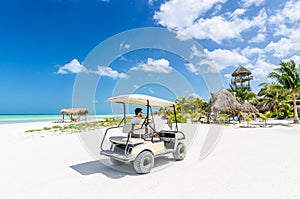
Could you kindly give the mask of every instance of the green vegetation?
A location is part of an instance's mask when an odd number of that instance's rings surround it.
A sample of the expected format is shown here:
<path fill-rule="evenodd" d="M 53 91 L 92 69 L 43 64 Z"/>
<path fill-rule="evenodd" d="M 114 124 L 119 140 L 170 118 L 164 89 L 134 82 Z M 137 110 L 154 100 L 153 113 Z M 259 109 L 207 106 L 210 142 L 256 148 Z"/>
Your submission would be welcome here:
<path fill-rule="evenodd" d="M 250 122 L 251 122 L 253 118 L 252 114 L 248 114 L 246 117 L 247 127 L 250 127 Z"/>
<path fill-rule="evenodd" d="M 107 118 L 109 119 L 105 119 L 105 121 L 101 121 L 85 122 L 74 124 L 68 124 L 60 126 L 61 125 L 55 125 L 51 127 L 44 127 L 41 129 L 36 129 L 26 130 L 25 133 L 29 133 L 50 132 L 71 133 L 77 133 L 89 130 L 94 130 L 110 126 L 119 124 L 120 120 L 111 119 Z"/>
<path fill-rule="evenodd" d="M 182 123 L 186 123 L 188 118 L 189 119 L 197 118 L 205 116 L 205 112 L 204 111 L 208 105 L 209 104 L 202 99 L 202 98 L 190 96 L 191 97 L 185 98 L 187 97 L 178 97 L 175 101 L 176 113 L 177 118 L 177 122 Z M 173 122 L 175 122 L 175 118 L 173 112 L 174 111 L 168 110 L 163 109 L 165 108 L 161 108 L 158 113 Z"/>
<path fill-rule="evenodd" d="M 265 125 L 264 125 L 266 128 L 267 124 L 267 120 L 272 117 L 272 112 L 269 111 L 265 113 L 259 113 L 259 115 L 265 123 Z"/>
<path fill-rule="evenodd" d="M 300 93 L 300 65 L 296 65 L 295 61 L 291 60 L 286 62 L 280 62 L 279 66 L 272 71 L 267 77 L 276 81 L 273 83 L 260 83 L 261 90 L 256 94 L 251 91 L 250 87 L 241 87 L 235 88 L 232 84 L 228 90 L 234 94 L 238 102 L 242 104 L 246 100 L 259 109 L 258 117 L 259 115 L 265 123 L 265 127 L 267 124 L 267 120 L 272 117 L 279 119 L 285 119 L 294 117 L 294 123 L 299 124 L 299 120 L 296 102 Z M 200 118 L 206 118 L 206 123 L 211 123 L 212 117 L 205 111 L 211 102 L 212 101 L 206 102 L 202 98 L 190 96 L 191 97 L 178 97 L 174 102 L 177 115 L 177 122 L 184 123 L 189 120 L 194 121 L 199 121 Z M 92 130 L 114 125 L 116 125 L 121 121 L 116 119 L 105 118 L 105 121 L 85 122 L 61 126 L 57 125 L 50 127 L 45 127 L 41 129 L 32 129 L 25 132 L 39 132 L 43 131 L 64 132 L 71 132 L 69 133 L 81 132 L 87 130 Z M 213 122 L 222 123 L 227 123 L 232 116 L 244 115 L 248 127 L 253 118 L 251 114 L 244 114 L 240 111 L 233 111 L 229 110 L 225 113 L 216 113 L 216 117 Z M 173 110 L 169 110 L 165 108 L 162 108 L 156 113 L 168 120 L 168 125 L 175 121 Z M 130 122 L 130 118 L 127 118 L 127 122 Z M 232 122 L 235 124 L 238 122 L 234 121 Z"/>
<path fill-rule="evenodd" d="M 287 62 L 280 62 L 279 67 L 269 74 L 268 77 L 272 78 L 276 80 L 276 84 L 280 90 L 279 94 L 284 94 L 288 96 L 291 96 L 293 102 L 294 116 L 294 123 L 300 124 L 299 123 L 299 119 L 297 109 L 296 101 L 298 96 L 300 92 L 300 68 L 299 64 L 298 67 L 295 62 L 291 60 Z"/>
<path fill-rule="evenodd" d="M 235 88 L 232 84 L 228 90 L 234 94 L 238 102 L 242 104 L 246 99 L 253 105 L 259 108 L 260 112 L 258 116 L 262 117 L 265 122 L 271 117 L 279 119 L 285 119 L 294 117 L 294 123 L 299 123 L 296 100 L 299 99 L 300 89 L 300 65 L 298 65 L 292 60 L 285 62 L 280 62 L 279 66 L 272 71 L 268 76 L 268 78 L 275 80 L 275 83 L 264 83 L 260 84 L 261 88 L 257 95 L 251 91 L 250 87 L 241 87 Z M 211 101 L 208 103 L 200 98 L 188 97 L 179 97 L 175 100 L 178 122 L 186 122 L 188 118 L 193 119 L 203 117 L 207 117 L 209 122 L 210 118 L 205 111 Z M 230 109 L 225 115 L 219 113 L 216 119 L 216 122 L 221 123 L 227 122 L 231 115 L 235 115 L 238 113 L 230 112 Z M 171 112 L 167 112 L 164 116 L 174 122 L 174 117 Z M 248 126 L 253 117 L 249 115 L 245 115 Z M 162 108 L 159 112 L 163 112 Z"/>
<path fill-rule="evenodd" d="M 236 99 L 239 103 L 243 103 L 246 99 L 247 100 L 253 104 L 255 104 L 256 100 L 256 95 L 255 93 L 251 91 L 250 87 L 240 87 L 235 89 L 233 85 L 230 85 L 230 88 L 227 90 L 233 93 L 235 93 Z"/>

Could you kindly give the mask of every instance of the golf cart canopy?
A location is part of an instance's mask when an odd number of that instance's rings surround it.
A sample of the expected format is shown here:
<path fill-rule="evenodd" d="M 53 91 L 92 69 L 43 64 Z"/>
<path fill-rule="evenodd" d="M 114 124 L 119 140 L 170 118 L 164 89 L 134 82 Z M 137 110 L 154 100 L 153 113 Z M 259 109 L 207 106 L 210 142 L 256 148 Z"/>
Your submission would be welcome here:
<path fill-rule="evenodd" d="M 139 94 L 129 94 L 127 95 L 122 95 L 114 97 L 109 98 L 107 101 L 110 102 L 122 103 L 127 104 L 131 104 L 145 106 L 150 105 L 148 106 L 154 106 L 167 107 L 171 107 L 173 106 L 173 102 L 151 96 Z M 148 103 L 149 101 L 149 104 Z"/>

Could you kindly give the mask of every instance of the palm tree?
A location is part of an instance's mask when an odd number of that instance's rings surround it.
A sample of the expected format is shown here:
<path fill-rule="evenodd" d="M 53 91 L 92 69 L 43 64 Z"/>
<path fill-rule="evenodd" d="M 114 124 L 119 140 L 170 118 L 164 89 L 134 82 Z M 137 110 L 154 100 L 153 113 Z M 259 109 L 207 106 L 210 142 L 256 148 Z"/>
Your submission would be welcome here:
<path fill-rule="evenodd" d="M 251 91 L 250 87 L 240 87 L 236 88 L 231 84 L 230 83 L 230 88 L 227 90 L 233 93 L 235 93 L 236 99 L 239 103 L 243 103 L 246 100 L 250 101 L 254 99 L 255 99 L 256 95 Z"/>
<path fill-rule="evenodd" d="M 262 100 L 260 100 L 260 104 L 261 103 L 265 106 L 271 108 L 268 110 L 271 110 L 275 112 L 277 117 L 279 111 L 278 107 L 283 104 L 283 102 L 287 100 L 286 96 L 282 89 L 282 87 L 274 83 L 268 83 L 264 82 L 266 83 L 262 83 L 258 86 L 263 86 L 263 87 L 259 92 L 257 95 L 262 97 Z"/>
<path fill-rule="evenodd" d="M 276 80 L 278 85 L 283 89 L 281 90 L 292 96 L 294 113 L 294 123 L 299 124 L 299 119 L 297 110 L 296 99 L 300 91 L 300 72 L 299 65 L 297 66 L 295 62 L 293 60 L 289 60 L 291 61 L 285 62 L 281 61 L 279 65 L 281 67 L 274 69 L 274 71 L 267 76 Z"/>

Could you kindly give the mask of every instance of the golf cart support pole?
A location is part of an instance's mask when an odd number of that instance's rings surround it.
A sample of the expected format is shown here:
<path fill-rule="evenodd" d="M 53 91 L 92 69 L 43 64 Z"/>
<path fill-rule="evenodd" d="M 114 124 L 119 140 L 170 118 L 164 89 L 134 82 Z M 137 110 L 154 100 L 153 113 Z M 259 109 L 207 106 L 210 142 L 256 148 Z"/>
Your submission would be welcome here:
<path fill-rule="evenodd" d="M 124 117 L 123 115 L 124 122 L 124 126 L 126 123 L 126 106 L 124 102 L 118 102 L 122 104 L 123 104 L 123 111 Z"/>
<path fill-rule="evenodd" d="M 147 116 L 146 116 L 149 120 L 149 100 L 147 100 Z"/>
<path fill-rule="evenodd" d="M 173 108 L 175 120 L 176 127 L 175 125 L 175 130 L 178 131 L 178 126 L 177 122 L 176 109 L 175 104 L 173 104 Z"/>

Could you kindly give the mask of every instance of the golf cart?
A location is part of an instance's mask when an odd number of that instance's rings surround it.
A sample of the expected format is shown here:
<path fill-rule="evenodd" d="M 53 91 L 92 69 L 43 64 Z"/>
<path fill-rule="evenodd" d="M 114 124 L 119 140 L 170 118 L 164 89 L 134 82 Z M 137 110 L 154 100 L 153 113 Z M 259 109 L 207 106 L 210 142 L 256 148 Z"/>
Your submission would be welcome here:
<path fill-rule="evenodd" d="M 174 103 L 169 101 L 150 96 L 137 94 L 130 94 L 110 98 L 106 101 L 110 102 L 114 102 L 123 104 L 124 112 L 123 120 L 117 126 L 108 128 L 105 133 L 101 143 L 101 154 L 110 158 L 113 165 L 120 165 L 126 163 L 133 163 L 133 166 L 136 172 L 142 174 L 149 173 L 154 165 L 154 158 L 172 153 L 176 161 L 177 160 L 184 160 L 186 153 L 186 148 L 183 142 L 185 136 L 183 132 L 179 131 L 176 118 L 176 111 Z M 173 107 L 175 119 L 175 130 L 163 130 L 157 131 L 155 128 L 152 109 L 153 106 L 160 107 Z M 126 121 L 126 104 L 145 106 L 147 111 L 143 124 L 139 125 L 129 124 Z M 122 136 L 117 136 L 111 134 L 110 132 L 117 128 L 122 129 Z M 104 149 L 104 142 L 109 142 L 110 148 L 108 149 Z"/>

